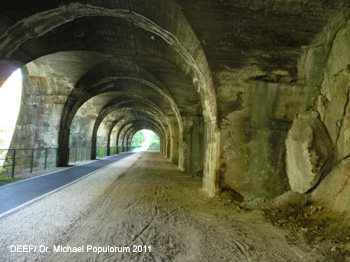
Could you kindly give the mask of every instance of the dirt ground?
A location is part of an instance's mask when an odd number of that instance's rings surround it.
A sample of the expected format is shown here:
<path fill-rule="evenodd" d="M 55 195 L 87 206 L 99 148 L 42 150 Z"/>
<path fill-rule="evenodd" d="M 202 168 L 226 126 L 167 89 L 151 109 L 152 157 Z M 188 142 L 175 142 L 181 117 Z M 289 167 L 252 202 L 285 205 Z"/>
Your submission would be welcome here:
<path fill-rule="evenodd" d="M 43 260 L 50 261 L 190 261 L 279 261 L 331 261 L 329 257 L 324 256 L 300 235 L 287 229 L 275 226 L 266 219 L 268 213 L 261 211 L 246 211 L 239 207 L 233 200 L 226 196 L 209 199 L 201 191 L 201 178 L 197 176 L 191 176 L 181 173 L 167 160 L 159 154 L 153 153 L 146 153 L 141 155 L 140 159 L 111 185 L 71 229 L 55 244 L 73 247 L 85 246 L 85 253 L 51 253 Z M 96 247 L 131 247 L 131 252 L 98 252 L 86 252 L 87 244 Z M 144 252 L 132 252 L 134 244 L 141 247 Z"/>
<path fill-rule="evenodd" d="M 322 209 L 311 205 L 305 197 L 287 193 L 271 202 L 259 199 L 250 203 L 241 203 L 233 192 L 224 192 L 215 198 L 208 198 L 201 190 L 202 177 L 183 174 L 168 160 L 158 153 L 144 153 L 134 155 L 108 168 L 48 197 L 0 222 L 0 260 L 11 261 L 164 261 L 192 262 L 243 261 L 289 262 L 298 261 L 324 261 L 331 262 L 350 261 L 349 233 L 344 231 L 335 238 L 326 219 L 321 218 Z M 14 243 L 45 244 L 50 247 L 51 252 L 30 254 L 16 253 L 6 254 L 9 245 Z M 61 246 L 65 248 L 84 247 L 84 252 L 53 252 L 52 246 Z M 105 181 L 100 180 L 101 175 L 106 177 Z"/>

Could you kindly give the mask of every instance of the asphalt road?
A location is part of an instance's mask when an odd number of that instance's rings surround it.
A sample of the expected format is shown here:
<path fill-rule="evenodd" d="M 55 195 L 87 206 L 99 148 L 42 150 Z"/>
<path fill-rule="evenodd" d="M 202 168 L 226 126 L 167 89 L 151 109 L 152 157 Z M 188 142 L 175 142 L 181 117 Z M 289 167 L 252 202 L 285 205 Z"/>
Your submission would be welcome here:
<path fill-rule="evenodd" d="M 0 186 L 0 219 L 1 219 L 13 213 L 38 200 L 44 196 L 67 185 L 111 164 L 120 160 L 134 153 L 132 152 L 126 153 L 91 162 L 87 164 L 76 166 L 50 174 L 36 177 L 11 184 Z"/>

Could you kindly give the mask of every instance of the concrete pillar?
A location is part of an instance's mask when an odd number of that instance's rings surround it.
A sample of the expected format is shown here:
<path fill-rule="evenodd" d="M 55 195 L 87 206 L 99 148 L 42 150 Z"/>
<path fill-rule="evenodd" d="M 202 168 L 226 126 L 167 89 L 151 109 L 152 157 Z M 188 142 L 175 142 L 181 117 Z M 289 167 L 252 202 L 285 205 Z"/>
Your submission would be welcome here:
<path fill-rule="evenodd" d="M 163 138 L 162 149 L 162 153 L 166 158 L 167 156 L 167 137 L 164 133 Z"/>
<path fill-rule="evenodd" d="M 220 134 L 218 129 L 216 125 L 216 121 L 207 121 L 205 124 L 205 129 L 204 136 L 205 140 L 204 149 L 204 157 L 203 180 L 203 190 L 210 196 L 214 196 L 219 190 L 219 164 L 218 166 L 220 155 Z"/>
<path fill-rule="evenodd" d="M 57 154 L 57 165 L 58 167 L 62 167 L 67 166 L 68 162 L 69 154 L 69 141 L 70 129 L 66 128 L 68 129 L 64 129 L 63 132 L 59 133 L 59 137 L 58 142 L 59 140 L 59 146 Z"/>
<path fill-rule="evenodd" d="M 96 131 L 94 130 L 93 132 L 91 146 L 91 160 L 97 159 L 96 158 L 97 142 L 97 129 Z"/>
<path fill-rule="evenodd" d="M 73 87 L 72 83 L 67 82 L 65 76 L 56 75 L 53 77 L 49 76 L 52 69 L 48 64 L 38 62 L 28 64 L 22 68 L 23 84 L 21 106 L 11 143 L 9 148 L 55 148 L 60 147 L 59 155 L 57 160 L 60 166 L 66 166 L 68 162 L 69 129 L 64 131 L 64 133 L 59 134 L 60 121 L 63 108 L 69 93 Z M 49 160 L 51 166 L 56 164 L 56 157 L 52 156 Z M 58 143 L 59 136 L 64 137 L 62 147 Z M 65 86 L 67 92 L 63 93 L 57 86 Z M 33 161 L 43 161 L 38 158 Z"/>
<path fill-rule="evenodd" d="M 199 172 L 203 170 L 204 141 L 204 125 L 202 117 L 194 116 L 188 117 L 183 117 L 183 150 L 184 161 L 183 162 L 184 171 L 191 174 Z"/>
<path fill-rule="evenodd" d="M 170 158 L 171 150 L 171 141 L 170 137 L 167 138 L 166 149 L 166 157 L 169 158 Z"/>
<path fill-rule="evenodd" d="M 172 135 L 170 138 L 170 155 L 169 157 L 171 161 L 175 164 L 178 164 L 179 156 L 179 127 L 176 118 L 174 117 L 175 118 L 171 119 L 170 127 L 172 130 Z"/>

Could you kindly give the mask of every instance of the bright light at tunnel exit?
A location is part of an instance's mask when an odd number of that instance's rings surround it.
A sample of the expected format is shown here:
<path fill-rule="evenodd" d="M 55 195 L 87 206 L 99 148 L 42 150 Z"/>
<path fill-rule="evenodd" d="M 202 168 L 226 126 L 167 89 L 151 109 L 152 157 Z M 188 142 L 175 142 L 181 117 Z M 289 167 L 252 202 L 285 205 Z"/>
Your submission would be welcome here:
<path fill-rule="evenodd" d="M 19 113 L 22 93 L 22 73 L 20 69 L 18 69 L 9 77 L 0 89 L 0 149 L 5 149 L 9 148 L 14 132 L 15 127 Z"/>
<path fill-rule="evenodd" d="M 152 134 L 154 134 L 154 132 L 150 130 L 146 129 L 142 129 L 144 130 L 141 130 L 141 133 L 142 131 L 145 137 L 145 141 L 143 142 L 142 147 L 138 148 L 133 151 L 138 152 L 149 150 L 148 149 L 151 143 L 152 139 Z M 138 132 L 140 132 L 139 130 Z"/>

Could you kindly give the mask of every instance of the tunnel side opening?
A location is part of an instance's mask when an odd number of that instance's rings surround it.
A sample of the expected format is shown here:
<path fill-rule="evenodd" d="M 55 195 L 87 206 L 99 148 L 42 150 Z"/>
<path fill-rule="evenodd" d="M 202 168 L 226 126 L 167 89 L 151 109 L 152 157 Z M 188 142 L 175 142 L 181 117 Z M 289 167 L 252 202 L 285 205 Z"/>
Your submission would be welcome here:
<path fill-rule="evenodd" d="M 21 69 L 17 69 L 3 84 L 0 89 L 0 176 L 4 176 L 8 175 L 11 171 L 11 162 L 12 164 L 11 155 L 11 150 L 9 150 L 13 137 L 20 109 L 23 85 L 22 84 L 22 73 Z"/>

